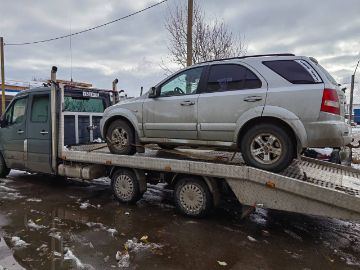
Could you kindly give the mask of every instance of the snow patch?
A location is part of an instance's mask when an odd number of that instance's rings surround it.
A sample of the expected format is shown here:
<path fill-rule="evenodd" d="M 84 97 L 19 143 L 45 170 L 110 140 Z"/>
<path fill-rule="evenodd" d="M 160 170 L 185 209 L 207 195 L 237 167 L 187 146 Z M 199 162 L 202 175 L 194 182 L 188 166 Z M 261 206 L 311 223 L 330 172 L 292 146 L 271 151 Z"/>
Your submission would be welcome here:
<path fill-rule="evenodd" d="M 100 138 L 96 138 L 98 139 L 95 139 L 91 142 L 96 143 L 104 143 L 105 141 Z"/>
<path fill-rule="evenodd" d="M 29 198 L 25 201 L 30 202 L 42 202 L 42 199 L 38 198 Z"/>
<path fill-rule="evenodd" d="M 107 227 L 105 226 L 101 223 L 91 222 L 87 222 L 86 224 L 88 227 L 101 229 L 102 230 L 107 230 Z"/>
<path fill-rule="evenodd" d="M 313 150 L 320 154 L 324 156 L 330 156 L 333 151 L 333 148 L 310 148 L 308 149 Z"/>
<path fill-rule="evenodd" d="M 37 230 L 47 228 L 47 226 L 37 224 L 30 219 L 29 220 L 27 224 L 28 227 L 32 230 Z"/>
<path fill-rule="evenodd" d="M 77 268 L 84 269 L 85 267 L 85 266 L 81 261 L 80 259 L 76 257 L 70 249 L 67 249 L 65 254 L 64 256 L 64 260 L 70 260 L 74 261 L 77 267 Z"/>
<path fill-rule="evenodd" d="M 10 188 L 3 185 L 0 185 L 0 191 L 11 192 L 15 192 L 16 190 L 17 189 Z"/>
<path fill-rule="evenodd" d="M 107 233 L 108 231 L 111 235 L 111 236 L 115 237 L 113 236 L 119 232 L 115 229 L 111 228 L 109 228 L 108 230 L 107 228 Z"/>
<path fill-rule="evenodd" d="M 56 257 L 60 257 L 63 255 L 61 253 L 54 251 L 53 250 L 53 255 Z"/>
<path fill-rule="evenodd" d="M 114 228 L 109 228 L 104 225 L 101 223 L 91 222 L 87 222 L 86 225 L 91 228 L 94 228 L 99 230 L 103 230 L 108 232 L 114 237 L 117 233 L 118 235 L 118 231 Z"/>
<path fill-rule="evenodd" d="M 93 183 L 97 184 L 101 184 L 110 185 L 111 181 L 111 179 L 107 177 L 103 177 L 96 179 L 92 180 Z"/>
<path fill-rule="evenodd" d="M 21 194 L 17 192 L 13 193 L 9 193 L 3 194 L 5 193 L 0 192 L 1 196 L 2 199 L 11 200 L 15 200 L 24 198 L 24 196 L 20 195 Z"/>
<path fill-rule="evenodd" d="M 58 240 L 61 240 L 62 236 L 61 237 L 60 232 L 51 232 L 49 235 L 49 236 Z"/>
<path fill-rule="evenodd" d="M 128 268 L 130 265 L 130 256 L 128 252 L 126 252 L 122 253 L 118 251 L 116 255 L 116 259 L 118 262 L 118 267 L 121 268 Z"/>
<path fill-rule="evenodd" d="M 80 205 L 80 209 L 85 210 L 90 207 L 97 208 L 93 205 L 91 205 L 87 200 L 86 202 L 82 202 Z"/>
<path fill-rule="evenodd" d="M 252 242 L 257 242 L 257 241 L 254 237 L 250 236 L 247 236 L 248 240 Z"/>
<path fill-rule="evenodd" d="M 132 238 L 134 239 L 129 239 L 125 244 L 125 246 L 128 251 L 132 251 L 136 252 L 144 250 L 153 249 L 158 249 L 163 247 L 162 245 L 154 243 L 146 242 L 141 242 L 136 238 Z"/>
<path fill-rule="evenodd" d="M 15 236 L 11 238 L 11 241 L 14 247 L 25 247 L 29 245 L 31 244 L 29 244 L 24 241 L 20 239 L 20 237 Z"/>

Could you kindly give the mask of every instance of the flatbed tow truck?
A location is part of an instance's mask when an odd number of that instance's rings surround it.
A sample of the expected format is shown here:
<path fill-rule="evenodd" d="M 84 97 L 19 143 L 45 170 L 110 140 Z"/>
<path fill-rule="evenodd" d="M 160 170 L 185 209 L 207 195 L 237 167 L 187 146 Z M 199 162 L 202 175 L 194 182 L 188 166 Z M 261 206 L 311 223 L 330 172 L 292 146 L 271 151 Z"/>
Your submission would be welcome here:
<path fill-rule="evenodd" d="M 88 181 L 106 176 L 112 180 L 112 187 L 115 197 L 122 202 L 134 202 L 140 199 L 147 188 L 148 183 L 165 182 L 174 189 L 175 202 L 179 210 L 186 215 L 195 217 L 203 215 L 213 206 L 217 206 L 221 198 L 226 192 L 236 196 L 241 205 L 252 208 L 259 207 L 356 221 L 360 221 L 360 171 L 350 167 L 330 163 L 304 157 L 298 158 L 286 169 L 280 173 L 273 173 L 244 165 L 238 154 L 210 151 L 178 150 L 165 151 L 158 148 L 147 148 L 141 153 L 131 156 L 127 156 L 111 154 L 105 144 L 96 144 L 68 147 L 64 146 L 64 118 L 66 114 L 63 107 L 66 85 L 56 84 L 56 67 L 53 67 L 51 77 L 50 101 L 51 119 L 51 152 L 48 160 L 51 168 L 51 174 Z"/>

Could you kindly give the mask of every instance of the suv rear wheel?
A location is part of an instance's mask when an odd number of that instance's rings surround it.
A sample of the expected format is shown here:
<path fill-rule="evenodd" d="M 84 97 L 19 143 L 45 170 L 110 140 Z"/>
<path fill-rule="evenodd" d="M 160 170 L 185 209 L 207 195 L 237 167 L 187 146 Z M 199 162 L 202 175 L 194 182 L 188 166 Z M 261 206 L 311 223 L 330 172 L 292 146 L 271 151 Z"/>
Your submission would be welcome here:
<path fill-rule="evenodd" d="M 295 146 L 289 133 L 282 128 L 274 124 L 264 123 L 250 128 L 240 140 L 240 146 L 243 158 L 246 164 L 262 169 L 275 172 L 279 172 L 289 166 L 293 159 Z"/>
<path fill-rule="evenodd" d="M 128 123 L 123 120 L 114 120 L 110 125 L 106 133 L 106 140 L 111 153 L 122 155 L 130 155 L 135 154 L 136 148 L 134 145 L 135 138 L 133 129 L 129 125 Z"/>

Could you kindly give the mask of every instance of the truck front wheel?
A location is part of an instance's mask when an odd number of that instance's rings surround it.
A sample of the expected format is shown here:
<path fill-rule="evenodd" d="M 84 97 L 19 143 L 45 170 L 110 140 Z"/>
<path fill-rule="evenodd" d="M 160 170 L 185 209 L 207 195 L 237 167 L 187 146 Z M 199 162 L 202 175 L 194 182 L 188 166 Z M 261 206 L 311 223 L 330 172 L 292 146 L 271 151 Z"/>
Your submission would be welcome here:
<path fill-rule="evenodd" d="M 10 173 L 10 169 L 7 167 L 4 159 L 2 154 L 0 152 L 0 177 L 5 177 Z"/>
<path fill-rule="evenodd" d="M 138 201 L 142 197 L 142 193 L 140 192 L 140 188 L 138 180 L 135 175 L 131 170 L 123 169 L 119 169 L 115 172 L 114 172 L 111 178 L 111 186 L 116 199 L 120 202 L 125 203 L 134 203 Z"/>

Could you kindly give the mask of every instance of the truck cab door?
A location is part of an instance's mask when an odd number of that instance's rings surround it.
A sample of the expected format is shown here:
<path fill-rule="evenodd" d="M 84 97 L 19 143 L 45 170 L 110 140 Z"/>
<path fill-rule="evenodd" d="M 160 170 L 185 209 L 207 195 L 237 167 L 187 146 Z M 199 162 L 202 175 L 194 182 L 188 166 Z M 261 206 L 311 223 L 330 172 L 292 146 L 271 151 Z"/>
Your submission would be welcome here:
<path fill-rule="evenodd" d="M 26 155 L 26 115 L 28 99 L 27 95 L 14 99 L 6 111 L 3 117 L 0 132 L 0 139 L 2 151 L 7 167 L 14 169 L 24 169 L 27 156 Z"/>
<path fill-rule="evenodd" d="M 49 93 L 37 93 L 31 95 L 29 101 L 29 112 L 27 115 L 27 156 L 26 169 L 35 172 L 50 173 L 52 172 L 51 161 L 51 128 L 50 105 L 50 98 Z"/>

